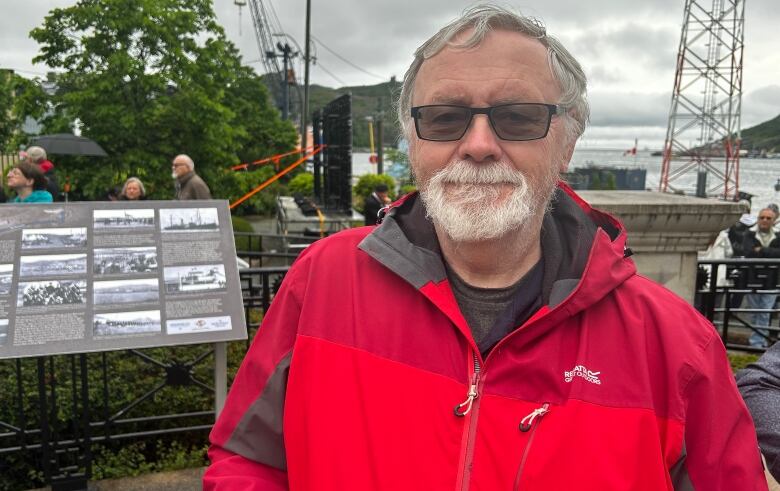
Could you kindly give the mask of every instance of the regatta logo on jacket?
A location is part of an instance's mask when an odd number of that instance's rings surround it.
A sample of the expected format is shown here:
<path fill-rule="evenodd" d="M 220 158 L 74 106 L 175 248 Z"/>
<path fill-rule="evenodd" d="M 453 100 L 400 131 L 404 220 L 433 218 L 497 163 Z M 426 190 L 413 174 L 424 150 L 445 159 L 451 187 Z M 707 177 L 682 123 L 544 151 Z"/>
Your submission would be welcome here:
<path fill-rule="evenodd" d="M 570 371 L 564 371 L 564 378 L 565 382 L 571 382 L 576 377 L 580 377 L 591 383 L 599 385 L 601 384 L 601 380 L 598 377 L 601 373 L 588 370 L 585 366 L 581 365 L 577 365 Z"/>

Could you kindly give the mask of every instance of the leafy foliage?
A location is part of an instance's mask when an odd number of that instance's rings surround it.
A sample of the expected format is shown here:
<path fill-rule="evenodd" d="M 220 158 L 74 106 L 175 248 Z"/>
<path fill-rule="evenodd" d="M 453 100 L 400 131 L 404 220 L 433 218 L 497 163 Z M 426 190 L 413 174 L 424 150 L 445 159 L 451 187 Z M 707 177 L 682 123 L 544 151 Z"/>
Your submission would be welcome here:
<path fill-rule="evenodd" d="M 30 35 L 40 44 L 40 53 L 34 60 L 65 71 L 56 77 L 58 91 L 52 100 L 53 116 L 44 121 L 45 132 L 67 131 L 67 122 L 78 118 L 84 135 L 102 144 L 110 156 L 109 161 L 97 163 L 92 159 L 62 157 L 57 160 L 60 176 L 69 175 L 76 199 L 101 197 L 107 188 L 135 175 L 145 182 L 150 198 L 169 199 L 173 194 L 169 162 L 174 155 L 185 152 L 195 160 L 197 171 L 209 184 L 215 197 L 236 198 L 242 195 L 244 182 L 226 168 L 242 160 L 252 160 L 292 149 L 296 139 L 295 130 L 290 123 L 281 121 L 277 112 L 269 103 L 267 92 L 259 77 L 241 63 L 237 50 L 225 37 L 223 29 L 217 24 L 211 0 L 81 0 L 72 7 L 54 9 Z"/>
<path fill-rule="evenodd" d="M 304 172 L 297 175 L 292 179 L 290 181 L 288 185 L 288 191 L 293 194 L 298 193 L 307 197 L 312 197 L 314 193 L 314 177 L 312 173 Z"/>
<path fill-rule="evenodd" d="M 753 354 L 743 353 L 730 352 L 728 355 L 731 367 L 734 373 L 746 367 L 748 364 L 753 363 L 759 359 L 759 355 Z"/>
<path fill-rule="evenodd" d="M 28 80 L 8 70 L 0 70 L 0 114 L 4 115 L 0 120 L 0 152 L 14 152 L 27 138 L 22 127 L 27 117 L 41 118 L 45 107 L 45 94 L 38 80 Z"/>

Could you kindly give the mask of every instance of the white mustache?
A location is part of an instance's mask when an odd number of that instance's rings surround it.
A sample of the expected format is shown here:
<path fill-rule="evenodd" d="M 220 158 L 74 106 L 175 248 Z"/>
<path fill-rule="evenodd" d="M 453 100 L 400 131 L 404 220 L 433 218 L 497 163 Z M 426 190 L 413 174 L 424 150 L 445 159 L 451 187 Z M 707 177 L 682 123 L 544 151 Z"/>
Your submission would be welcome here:
<path fill-rule="evenodd" d="M 431 182 L 437 182 L 445 184 L 508 184 L 519 185 L 523 184 L 525 180 L 523 174 L 508 163 L 503 161 L 497 161 L 493 163 L 476 165 L 466 161 L 454 161 L 441 170 L 434 174 L 431 178 Z"/>

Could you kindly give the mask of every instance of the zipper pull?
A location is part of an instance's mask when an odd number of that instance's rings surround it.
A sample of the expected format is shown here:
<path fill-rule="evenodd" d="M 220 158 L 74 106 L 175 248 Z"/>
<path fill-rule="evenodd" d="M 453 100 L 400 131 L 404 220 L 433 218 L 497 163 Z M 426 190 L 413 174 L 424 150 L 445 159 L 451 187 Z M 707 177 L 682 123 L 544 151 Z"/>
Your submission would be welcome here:
<path fill-rule="evenodd" d="M 475 373 L 467 395 L 467 399 L 463 402 L 455 406 L 454 410 L 454 414 L 459 417 L 462 417 L 469 413 L 472 407 L 473 402 L 478 396 L 477 387 L 478 377 L 478 373 Z"/>
<path fill-rule="evenodd" d="M 536 409 L 522 419 L 519 426 L 520 431 L 525 432 L 530 430 L 535 420 L 540 419 L 549 412 L 549 403 L 544 403 L 542 407 Z"/>

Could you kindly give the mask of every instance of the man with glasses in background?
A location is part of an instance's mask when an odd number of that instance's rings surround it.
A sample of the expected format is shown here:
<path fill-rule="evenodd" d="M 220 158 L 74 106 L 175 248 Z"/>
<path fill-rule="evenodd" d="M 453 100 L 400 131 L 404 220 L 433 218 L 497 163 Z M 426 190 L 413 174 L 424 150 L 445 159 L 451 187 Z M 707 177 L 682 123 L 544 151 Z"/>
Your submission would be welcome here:
<path fill-rule="evenodd" d="M 211 199 L 211 194 L 208 186 L 201 177 L 196 174 L 194 170 L 195 165 L 193 160 L 188 155 L 180 154 L 175 157 L 172 162 L 172 177 L 175 181 L 175 199 L 180 200 L 188 200 Z"/>
<path fill-rule="evenodd" d="M 349 230 L 310 245 L 288 273 L 238 373 L 225 406 L 211 434 L 210 466 L 204 477 L 205 489 L 389 490 L 498 489 L 657 490 L 661 489 L 766 490 L 753 425 L 735 386 L 723 345 L 712 326 L 680 298 L 637 274 L 621 222 L 590 207 L 560 180 L 588 118 L 585 75 L 577 61 L 538 21 L 492 5 L 472 7 L 422 45 L 406 75 L 399 101 L 399 118 L 410 143 L 410 161 L 420 191 L 389 206 L 379 227 Z"/>

